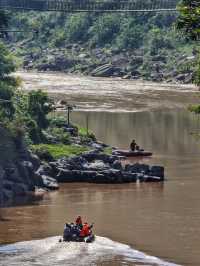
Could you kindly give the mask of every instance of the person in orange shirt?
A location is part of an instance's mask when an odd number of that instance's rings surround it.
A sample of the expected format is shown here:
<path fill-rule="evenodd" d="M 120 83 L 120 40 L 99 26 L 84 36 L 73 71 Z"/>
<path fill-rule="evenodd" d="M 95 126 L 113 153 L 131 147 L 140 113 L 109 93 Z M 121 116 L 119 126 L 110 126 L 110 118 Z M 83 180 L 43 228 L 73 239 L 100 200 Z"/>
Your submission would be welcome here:
<path fill-rule="evenodd" d="M 91 231 L 92 226 L 93 228 L 93 223 L 90 227 L 87 222 L 85 223 L 84 224 L 82 230 L 80 232 L 80 237 L 85 237 L 91 235 L 92 232 Z"/>

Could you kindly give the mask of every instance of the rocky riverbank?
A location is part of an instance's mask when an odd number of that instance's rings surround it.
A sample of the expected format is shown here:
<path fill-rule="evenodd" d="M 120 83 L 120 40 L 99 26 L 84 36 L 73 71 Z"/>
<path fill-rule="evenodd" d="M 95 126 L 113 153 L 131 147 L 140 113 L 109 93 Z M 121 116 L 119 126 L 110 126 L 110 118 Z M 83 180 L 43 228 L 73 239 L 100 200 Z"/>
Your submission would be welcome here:
<path fill-rule="evenodd" d="M 37 194 L 38 189 L 42 189 L 46 191 L 54 190 L 59 188 L 59 183 L 76 182 L 101 183 L 108 184 L 115 184 L 135 182 L 160 182 L 164 181 L 164 168 L 160 166 L 151 166 L 144 164 L 130 164 L 122 163 L 123 157 L 114 155 L 114 149 L 103 143 L 97 141 L 93 135 L 84 140 L 85 144 L 82 143 L 80 137 L 77 132 L 77 127 L 62 125 L 71 136 L 71 144 L 79 148 L 83 146 L 86 151 L 82 152 L 78 155 L 64 155 L 57 159 L 52 156 L 48 150 L 34 149 L 39 156 L 30 152 L 23 142 L 10 136 L 6 129 L 0 128 L 1 137 L 0 144 L 1 155 L 0 158 L 0 203 L 3 204 L 12 200 L 17 197 Z M 53 145 L 59 149 L 60 147 L 58 143 L 56 145 L 56 139 L 48 134 L 48 141 L 55 144 L 48 144 Z"/>
<path fill-rule="evenodd" d="M 88 50 L 87 47 L 83 47 L 83 45 L 75 44 L 69 44 L 64 51 L 56 48 L 52 49 L 48 48 L 39 52 L 35 53 L 24 52 L 23 57 L 23 68 L 26 70 L 51 71 L 59 71 L 67 73 L 80 74 L 88 75 L 98 77 L 119 77 L 123 79 L 138 80 L 146 80 L 160 82 L 189 84 L 192 83 L 193 75 L 193 66 L 196 59 L 196 55 L 189 56 L 185 54 L 178 53 L 172 56 L 176 62 L 172 65 L 169 56 L 160 54 L 148 57 L 148 60 L 144 58 L 142 50 L 138 49 L 134 53 L 129 51 L 122 51 L 115 49 L 106 49 L 96 48 Z M 176 64 L 177 68 L 173 68 Z"/>
<path fill-rule="evenodd" d="M 50 170 L 51 175 L 53 175 L 58 182 L 80 182 L 101 183 L 112 184 L 121 183 L 138 182 L 136 181 L 145 182 L 155 182 L 164 181 L 164 168 L 159 166 L 148 166 L 150 165 L 135 163 L 137 164 L 125 164 L 123 165 L 121 161 L 124 158 L 114 155 L 108 155 L 101 152 L 101 150 L 95 150 L 86 152 L 80 156 L 76 156 L 69 158 L 63 158 L 54 162 L 50 162 L 47 171 L 48 174 Z"/>
<path fill-rule="evenodd" d="M 0 204 L 11 201 L 15 198 L 21 196 L 28 196 L 26 195 L 34 196 L 34 193 L 37 192 L 38 188 L 51 189 L 57 189 L 58 187 L 57 182 L 54 181 L 54 179 L 48 179 L 40 175 L 36 175 L 35 173 L 40 165 L 42 163 L 37 156 L 33 154 L 29 151 L 24 143 L 12 137 L 8 131 L 0 126 L 0 136 L 1 134 L 0 143 Z"/>

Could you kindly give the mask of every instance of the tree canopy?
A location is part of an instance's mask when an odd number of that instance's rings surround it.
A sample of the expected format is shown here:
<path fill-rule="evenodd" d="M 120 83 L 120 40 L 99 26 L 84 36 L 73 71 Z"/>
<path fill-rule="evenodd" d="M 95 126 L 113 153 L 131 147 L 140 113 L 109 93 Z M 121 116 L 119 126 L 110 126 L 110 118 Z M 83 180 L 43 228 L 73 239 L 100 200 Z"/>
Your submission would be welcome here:
<path fill-rule="evenodd" d="M 12 102 L 12 98 L 14 94 L 14 91 L 17 86 L 17 80 L 9 75 L 11 72 L 15 71 L 15 66 L 14 62 L 13 57 L 9 52 L 3 43 L 0 40 L 0 114 L 4 117 L 11 119 L 14 113 L 14 107 Z M 0 28 L 2 28 L 8 25 L 8 19 L 4 12 L 0 12 Z"/>
<path fill-rule="evenodd" d="M 178 7 L 180 13 L 177 24 L 178 29 L 180 29 L 184 34 L 185 32 L 186 36 L 193 40 L 199 40 L 200 38 L 200 1 L 192 0 L 182 0 Z"/>

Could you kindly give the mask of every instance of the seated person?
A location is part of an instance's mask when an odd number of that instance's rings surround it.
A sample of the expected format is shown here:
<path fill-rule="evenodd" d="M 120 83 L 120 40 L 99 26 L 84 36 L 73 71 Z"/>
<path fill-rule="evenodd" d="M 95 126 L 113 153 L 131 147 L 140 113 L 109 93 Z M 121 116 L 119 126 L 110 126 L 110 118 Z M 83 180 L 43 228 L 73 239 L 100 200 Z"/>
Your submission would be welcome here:
<path fill-rule="evenodd" d="M 66 223 L 64 228 L 63 237 L 63 241 L 70 241 L 71 237 L 71 226 L 67 223 Z"/>
<path fill-rule="evenodd" d="M 80 228 L 81 230 L 83 227 L 83 225 L 81 216 L 78 216 L 76 220 L 76 226 Z"/>
<path fill-rule="evenodd" d="M 140 151 L 140 146 L 138 145 L 136 145 L 135 149 L 136 151 Z"/>
<path fill-rule="evenodd" d="M 93 224 L 89 226 L 90 225 L 86 222 L 87 223 L 84 223 L 82 230 L 80 232 L 80 237 L 86 237 L 90 235 L 91 235 L 92 232 L 91 229 L 93 226 Z"/>
<path fill-rule="evenodd" d="M 131 151 L 135 151 L 136 150 L 136 146 L 138 146 L 134 139 L 133 139 L 130 145 L 130 149 Z"/>

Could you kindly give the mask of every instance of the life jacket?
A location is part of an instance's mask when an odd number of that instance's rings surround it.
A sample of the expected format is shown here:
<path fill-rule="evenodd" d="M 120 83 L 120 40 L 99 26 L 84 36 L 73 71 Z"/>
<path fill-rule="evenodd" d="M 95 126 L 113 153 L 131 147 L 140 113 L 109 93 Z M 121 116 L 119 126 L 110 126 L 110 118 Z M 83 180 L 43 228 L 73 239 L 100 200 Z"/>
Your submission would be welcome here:
<path fill-rule="evenodd" d="M 88 224 L 84 224 L 82 230 L 80 231 L 80 235 L 81 237 L 85 237 L 89 235 L 90 235 L 90 228 Z"/>

